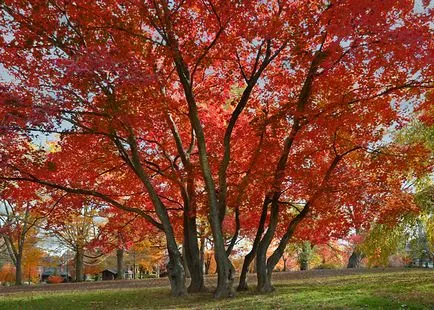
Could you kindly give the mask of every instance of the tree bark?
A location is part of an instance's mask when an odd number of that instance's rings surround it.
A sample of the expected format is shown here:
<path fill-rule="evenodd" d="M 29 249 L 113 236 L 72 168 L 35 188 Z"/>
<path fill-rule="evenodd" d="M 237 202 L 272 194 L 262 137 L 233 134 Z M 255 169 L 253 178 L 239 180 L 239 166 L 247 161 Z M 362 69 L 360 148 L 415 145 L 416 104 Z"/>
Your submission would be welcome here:
<path fill-rule="evenodd" d="M 279 193 L 274 193 L 271 209 L 270 219 L 269 223 L 268 228 L 264 236 L 260 242 L 258 248 L 256 260 L 257 272 L 257 291 L 261 293 L 266 293 L 274 291 L 274 288 L 271 284 L 271 276 L 272 268 L 270 271 L 267 265 L 267 251 L 273 239 L 278 220 L 279 206 L 277 201 Z"/>
<path fill-rule="evenodd" d="M 248 291 L 247 275 L 249 267 L 254 258 L 255 254 L 256 256 L 257 245 L 254 250 L 252 245 L 252 248 L 250 252 L 245 256 L 240 276 L 239 284 L 237 288 L 237 291 Z"/>
<path fill-rule="evenodd" d="M 275 266 L 281 258 L 289 241 L 298 225 L 306 216 L 309 211 L 310 205 L 311 202 L 307 202 L 303 209 L 289 224 L 285 233 L 281 239 L 278 246 L 270 257 L 266 260 L 266 253 L 274 235 L 274 229 L 272 232 L 271 236 L 267 236 L 268 230 L 261 243 L 265 238 L 266 243 L 264 243 L 264 249 L 261 249 L 261 255 L 257 254 L 257 272 L 258 282 L 257 291 L 264 293 L 272 292 L 274 289 L 271 283 L 271 276 Z M 272 207 L 272 212 L 270 218 L 270 223 L 269 228 L 275 226 L 274 221 L 277 225 L 278 209 L 278 203 L 273 196 L 273 201 L 277 206 Z"/>
<path fill-rule="evenodd" d="M 124 250 L 125 249 L 121 248 L 116 250 L 117 264 L 117 270 L 116 279 L 119 280 L 124 279 L 124 270 L 123 266 Z"/>
<path fill-rule="evenodd" d="M 213 179 L 208 161 L 204 134 L 198 115 L 197 107 L 193 95 L 189 86 L 189 82 L 184 80 L 181 78 L 183 84 L 188 83 L 185 85 L 187 100 L 189 103 L 189 116 L 193 127 L 196 133 L 198 142 L 199 156 L 201 167 L 203 178 L 204 176 L 206 190 L 208 195 L 208 205 L 210 210 L 209 215 L 209 220 L 213 237 L 215 253 L 215 258 L 218 274 L 218 279 L 217 288 L 214 294 L 215 298 L 230 297 L 234 296 L 233 284 L 234 278 L 234 269 L 226 254 L 224 239 L 219 216 L 217 196 Z M 177 67 L 180 76 L 186 78 L 184 64 L 180 63 L 177 63 Z"/>
<path fill-rule="evenodd" d="M 274 289 L 271 284 L 271 274 L 275 266 L 280 259 L 284 252 L 288 239 L 285 243 L 285 247 L 281 248 L 282 242 L 280 242 L 279 247 L 272 255 L 271 260 L 266 258 L 266 253 L 273 238 L 278 219 L 278 214 L 273 214 L 273 210 L 278 210 L 279 199 L 281 194 L 281 187 L 284 176 L 284 172 L 292 145 L 298 132 L 304 124 L 301 117 L 295 117 L 293 125 L 290 134 L 285 138 L 284 145 L 274 174 L 272 198 L 272 210 L 270 218 L 270 223 L 266 233 L 260 243 L 257 256 L 257 273 L 258 283 L 257 290 L 264 293 L 273 291 Z M 315 55 L 312 61 L 298 99 L 297 106 L 297 112 L 302 113 L 310 97 L 312 86 L 318 67 L 325 54 L 320 49 Z M 323 40 L 326 40 L 324 35 Z"/>
<path fill-rule="evenodd" d="M 16 267 L 15 277 L 16 275 L 15 284 L 16 285 L 22 285 L 22 259 L 21 255 L 18 255 L 16 258 L 15 269 Z M 29 280 L 30 282 L 30 279 Z"/>
<path fill-rule="evenodd" d="M 347 154 L 355 150 L 359 149 L 358 146 L 339 155 L 337 154 L 326 172 L 319 188 L 314 192 L 301 211 L 297 216 L 292 219 L 287 228 L 277 247 L 269 258 L 266 261 L 265 252 L 260 257 L 258 252 L 257 260 L 263 260 L 256 265 L 261 268 L 261 275 L 258 269 L 258 285 L 257 290 L 260 292 L 270 292 L 274 290 L 271 284 L 271 275 L 276 265 L 281 258 L 289 241 L 293 235 L 297 227 L 300 223 L 307 215 L 310 209 L 310 207 L 318 198 L 340 160 Z M 273 219 L 274 221 L 273 210 L 272 206 L 272 213 L 270 217 L 270 226 Z M 275 200 L 273 195 L 273 200 L 272 204 L 279 201 Z"/>
<path fill-rule="evenodd" d="M 348 262 L 347 268 L 360 268 L 361 266 L 362 261 L 363 257 L 363 254 L 356 248 L 351 255 Z"/>
<path fill-rule="evenodd" d="M 291 148 L 297 134 L 301 127 L 300 121 L 296 117 L 290 133 L 285 139 L 283 148 L 274 174 L 273 187 L 273 192 L 267 195 L 266 197 L 271 197 L 271 208 L 270 219 L 267 231 L 259 244 L 256 264 L 257 268 L 257 291 L 263 293 L 272 292 L 274 289 L 271 284 L 271 273 L 274 267 L 273 265 L 270 269 L 267 265 L 267 256 L 266 258 L 267 251 L 273 239 L 278 222 L 279 205 L 279 201 L 281 194 L 281 190 L 280 190 L 284 177 L 284 173 Z M 303 104 L 300 98 L 298 110 L 302 109 Z"/>
<path fill-rule="evenodd" d="M 235 232 L 231 239 L 230 243 L 227 249 L 226 248 L 226 253 L 228 257 L 230 256 L 233 250 L 239 235 L 240 229 L 241 227 L 239 215 L 240 211 L 239 210 L 239 205 L 237 205 L 235 209 Z"/>
<path fill-rule="evenodd" d="M 184 237 L 183 241 L 184 261 L 187 266 L 191 280 L 188 290 L 189 293 L 194 293 L 206 291 L 204 283 L 203 264 L 201 257 L 201 252 L 199 248 L 199 242 L 197 229 L 195 202 L 195 188 L 192 167 L 187 157 L 184 160 L 188 173 L 188 177 L 186 189 L 182 189 L 182 193 L 184 202 L 183 222 L 184 228 Z"/>
<path fill-rule="evenodd" d="M 309 270 L 309 262 L 306 260 L 301 260 L 300 263 L 300 270 L 302 271 Z"/>
<path fill-rule="evenodd" d="M 299 254 L 299 258 L 300 270 L 309 270 L 309 262 L 311 254 L 311 247 L 310 242 L 306 241 L 304 242 L 303 242 L 301 247 L 302 249 L 301 253 Z"/>
<path fill-rule="evenodd" d="M 190 273 L 191 281 L 190 285 L 188 288 L 188 293 L 194 293 L 206 291 L 204 283 L 203 264 L 201 260 L 201 255 L 198 244 L 197 232 L 196 217 L 192 216 L 190 217 L 188 212 L 184 212 L 184 242 L 183 246 L 184 252 L 184 258 L 188 267 Z"/>
<path fill-rule="evenodd" d="M 190 267 L 189 269 L 186 255 L 186 243 L 189 242 L 185 240 L 185 236 L 184 239 L 184 241 L 182 247 L 182 257 L 184 269 L 186 278 L 190 278 Z M 184 231 L 186 229 L 185 225 L 184 227 Z"/>
<path fill-rule="evenodd" d="M 208 275 L 210 270 L 212 257 L 211 255 L 206 255 L 206 259 L 204 264 L 205 266 L 205 274 Z"/>
<path fill-rule="evenodd" d="M 251 249 L 249 253 L 245 256 L 240 276 L 239 284 L 236 291 L 248 291 L 247 276 L 248 271 L 250 265 L 255 258 L 259 243 L 263 233 L 266 219 L 269 200 L 266 196 L 262 207 L 262 211 L 259 223 L 257 232 Z"/>
<path fill-rule="evenodd" d="M 172 48 L 175 66 L 178 76 L 183 87 L 184 93 L 188 106 L 188 116 L 192 127 L 196 135 L 199 154 L 199 160 L 202 174 L 207 194 L 209 211 L 209 221 L 211 228 L 213 237 L 215 253 L 215 257 L 218 273 L 218 279 L 217 288 L 214 295 L 217 298 L 234 296 L 233 284 L 234 278 L 234 269 L 232 264 L 226 254 L 225 244 L 219 214 L 219 203 L 217 198 L 217 194 L 208 159 L 205 136 L 202 125 L 199 118 L 197 105 L 193 91 L 191 77 L 188 67 L 182 57 L 176 37 L 171 28 L 170 17 L 166 14 L 169 14 L 167 7 L 163 6 L 164 13 L 167 23 L 167 35 L 165 39 L 170 47 Z"/>
<path fill-rule="evenodd" d="M 287 262 L 288 258 L 284 256 L 282 256 L 283 264 L 283 272 L 286 272 L 287 270 Z"/>
<path fill-rule="evenodd" d="M 202 236 L 200 238 L 200 255 L 201 267 L 202 271 L 206 274 L 205 269 L 205 238 L 206 237 Z"/>
<path fill-rule="evenodd" d="M 84 258 L 84 254 L 83 249 L 78 249 L 76 250 L 75 259 L 75 281 L 78 282 L 82 282 L 83 280 L 83 270 Z"/>
<path fill-rule="evenodd" d="M 171 293 L 173 297 L 185 296 L 187 293 L 185 282 L 185 275 L 181 257 L 178 248 L 168 247 L 169 257 L 169 261 L 167 265 L 168 277 L 170 282 L 171 288 Z"/>
<path fill-rule="evenodd" d="M 218 279 L 218 283 L 216 291 L 213 297 L 217 298 L 234 297 L 235 295 L 233 287 L 234 278 L 235 270 L 232 264 L 226 255 L 224 244 L 219 245 L 219 250 L 215 252 L 215 258 L 217 267 Z"/>
<path fill-rule="evenodd" d="M 140 178 L 147 190 L 156 212 L 162 224 L 166 239 L 166 244 L 169 256 L 169 261 L 167 265 L 168 276 L 171 284 L 171 294 L 175 297 L 187 295 L 185 273 L 182 261 L 182 257 L 177 244 L 174 233 L 172 224 L 171 224 L 166 206 L 163 204 L 154 187 L 147 173 L 141 164 L 141 161 L 137 145 L 137 141 L 131 128 L 130 129 L 130 134 L 128 138 L 128 143 L 131 148 L 131 162 L 129 163 L 138 177 Z M 118 143 L 118 147 L 125 152 L 126 152 L 122 145 Z"/>

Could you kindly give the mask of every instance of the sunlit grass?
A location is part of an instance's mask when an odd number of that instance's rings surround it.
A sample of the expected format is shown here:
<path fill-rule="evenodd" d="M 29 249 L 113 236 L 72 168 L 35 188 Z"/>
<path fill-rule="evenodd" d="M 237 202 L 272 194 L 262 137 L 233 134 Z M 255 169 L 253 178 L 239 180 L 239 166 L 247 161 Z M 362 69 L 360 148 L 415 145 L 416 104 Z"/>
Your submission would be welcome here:
<path fill-rule="evenodd" d="M 410 270 L 400 272 L 393 272 L 367 273 L 352 275 L 319 277 L 313 278 L 290 280 L 280 280 L 276 282 L 276 291 L 268 295 L 259 295 L 252 291 L 238 294 L 237 298 L 220 300 L 214 300 L 210 293 L 193 295 L 183 298 L 171 298 L 167 288 L 115 289 L 94 291 L 21 293 L 0 298 L 0 309 L 176 309 L 312 309 L 316 308 L 338 309 L 434 309 L 434 270 Z"/>

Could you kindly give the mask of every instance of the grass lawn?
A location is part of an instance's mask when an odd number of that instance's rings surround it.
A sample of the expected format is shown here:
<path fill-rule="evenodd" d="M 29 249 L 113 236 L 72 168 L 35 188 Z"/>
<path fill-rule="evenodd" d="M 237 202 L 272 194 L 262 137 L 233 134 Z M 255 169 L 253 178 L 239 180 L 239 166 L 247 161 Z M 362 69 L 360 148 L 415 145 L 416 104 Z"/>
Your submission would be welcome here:
<path fill-rule="evenodd" d="M 344 275 L 281 280 L 275 281 L 276 292 L 268 295 L 258 295 L 252 291 L 238 294 L 234 299 L 214 300 L 210 294 L 202 294 L 194 295 L 183 298 L 174 298 L 170 297 L 168 288 L 115 289 L 105 290 L 57 292 L 34 292 L 18 293 L 11 295 L 0 296 L 0 309 L 122 309 L 272 309 L 373 309 L 434 309 L 434 270 L 411 269 L 398 272 L 390 272 L 364 273 L 352 275 Z"/>

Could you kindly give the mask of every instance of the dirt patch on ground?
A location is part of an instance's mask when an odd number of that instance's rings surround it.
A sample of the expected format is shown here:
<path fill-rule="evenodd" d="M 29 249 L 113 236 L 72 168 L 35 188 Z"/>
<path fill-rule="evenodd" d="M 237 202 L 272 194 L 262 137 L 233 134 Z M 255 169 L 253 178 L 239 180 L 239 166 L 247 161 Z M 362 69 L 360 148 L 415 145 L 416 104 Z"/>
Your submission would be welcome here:
<path fill-rule="evenodd" d="M 169 287 L 169 282 L 167 278 L 159 278 L 157 279 L 127 280 L 97 281 L 97 282 L 70 283 L 54 284 L 43 284 L 3 287 L 0 287 L 0 295 L 7 295 L 25 292 L 53 292 L 72 291 L 95 290 L 118 289 L 128 289 L 164 287 Z M 412 270 L 407 268 L 380 268 L 376 269 L 348 269 L 326 270 L 293 271 L 287 272 L 274 272 L 273 277 L 274 281 L 297 279 L 304 279 L 320 277 L 339 276 L 387 272 L 402 272 Z M 216 283 L 216 275 L 208 275 L 206 278 L 206 285 L 210 288 L 215 287 Z M 249 282 L 254 284 L 256 275 L 254 274 L 249 274 Z"/>

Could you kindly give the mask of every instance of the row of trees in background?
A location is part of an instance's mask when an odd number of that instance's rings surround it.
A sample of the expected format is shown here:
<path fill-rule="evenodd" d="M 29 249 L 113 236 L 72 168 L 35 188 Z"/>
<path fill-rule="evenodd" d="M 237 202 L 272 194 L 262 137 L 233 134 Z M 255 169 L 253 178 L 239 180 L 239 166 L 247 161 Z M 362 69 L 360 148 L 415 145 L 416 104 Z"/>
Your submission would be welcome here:
<path fill-rule="evenodd" d="M 28 197 L 21 204 L 18 199 L 5 198 L 8 193 L 21 199 L 22 188 L 11 192 L 3 189 L 3 194 L 0 231 L 2 238 L 2 246 L 0 250 L 13 264 L 3 264 L 0 277 L 0 281 L 22 283 L 22 276 L 29 281 L 39 281 L 40 271 L 39 266 L 66 266 L 66 273 L 73 271 L 74 281 L 82 281 L 85 274 L 98 274 L 105 267 L 117 266 L 117 279 L 122 279 L 124 274 L 124 253 L 129 252 L 130 265 L 134 266 L 134 274 L 138 268 L 142 272 L 152 272 L 159 269 L 166 259 L 161 238 L 145 239 L 150 237 L 148 233 L 141 233 L 139 238 L 136 233 L 130 234 L 140 224 L 136 222 L 137 216 L 130 218 L 126 217 L 124 223 L 120 224 L 119 217 L 114 223 L 107 220 L 107 211 L 87 202 L 82 208 L 64 209 L 54 205 L 49 207 L 49 213 L 44 215 L 34 206 L 41 203 L 40 198 Z M 406 214 L 393 225 L 376 223 L 367 231 L 352 236 L 344 242 L 344 240 L 315 245 L 308 241 L 301 241 L 289 244 L 276 268 L 282 271 L 293 269 L 307 270 L 311 268 L 342 268 L 347 264 L 347 268 L 359 268 L 363 258 L 367 266 L 386 266 L 390 264 L 390 258 L 394 256 L 399 259 L 401 264 L 416 260 L 432 260 L 434 237 L 432 224 L 433 188 L 421 180 L 420 189 L 415 197 L 420 212 Z M 203 268 L 205 274 L 216 273 L 216 268 L 210 236 L 202 236 L 201 241 Z M 44 243 L 40 240 L 47 237 L 54 237 L 64 250 L 68 250 L 63 256 L 48 262 L 42 257 L 48 254 L 43 252 Z M 240 255 L 231 261 L 237 271 L 241 271 L 243 262 Z M 112 257 L 111 264 L 107 265 L 107 257 Z M 134 256 L 134 264 L 130 261 Z"/>
<path fill-rule="evenodd" d="M 18 244 L 17 236 L 22 237 L 13 230 L 20 226 L 5 228 L 5 213 L 0 216 L 3 222 L 1 229 L 3 240 L 0 252 L 3 257 L 0 269 L 0 282 L 14 282 L 21 285 L 23 279 L 30 282 L 37 282 L 41 280 L 41 267 L 54 267 L 58 273 L 60 265 L 64 272 L 64 277 L 57 275 L 60 281 L 68 281 L 68 277 L 71 273 L 74 281 L 84 281 L 84 274 L 99 280 L 103 269 L 117 267 L 117 279 L 123 279 L 126 270 L 131 270 L 130 278 L 141 279 L 146 273 L 158 277 L 161 272 L 165 273 L 164 264 L 167 258 L 160 238 L 126 241 L 125 229 L 123 231 L 124 241 L 122 247 L 113 247 L 102 235 L 108 232 L 112 234 L 112 228 L 108 226 L 106 221 L 101 220 L 93 225 L 88 225 L 91 212 L 88 207 L 81 211 L 84 216 L 80 219 L 76 218 L 69 222 L 69 227 L 55 230 L 55 225 L 46 230 L 41 226 L 33 227 L 33 231 L 24 237 L 24 248 L 19 262 L 14 261 L 15 255 L 9 251 L 4 240 L 9 240 L 13 245 Z M 395 225 L 376 224 L 366 233 L 353 236 L 346 240 L 330 241 L 325 244 L 313 244 L 308 240 L 289 244 L 276 268 L 280 271 L 318 269 L 359 268 L 363 259 L 365 266 L 403 266 L 419 260 L 432 261 L 433 232 L 427 206 L 432 206 L 432 193 L 428 194 L 429 188 L 418 194 L 417 199 L 421 204 L 421 212 L 417 214 L 409 214 L 400 222 Z M 204 274 L 212 274 L 217 271 L 212 248 L 212 242 L 204 238 L 203 254 Z M 66 250 L 62 256 L 56 256 L 43 240 L 56 235 L 59 248 Z M 242 254 L 243 250 L 239 249 L 238 255 L 231 260 L 236 271 L 241 271 L 243 263 Z M 359 253 L 360 257 L 357 265 L 353 265 L 354 253 Z M 83 240 L 83 246 L 77 251 L 76 240 Z M 136 224 L 131 220 L 121 228 Z M 48 278 L 48 282 L 59 283 Z M 14 210 L 16 220 L 19 214 Z M 251 272 L 257 272 L 252 265 Z M 73 233 L 69 230 L 75 226 Z M 81 237 L 76 237 L 79 232 Z M 129 268 L 124 268 L 126 263 Z M 107 245 L 111 250 L 107 251 Z"/>
<path fill-rule="evenodd" d="M 432 8 L 423 3 L 416 7 L 412 1 L 188 1 L 147 1 L 67 2 L 34 0 L 27 3 L 7 0 L 0 3 L 1 63 L 7 73 L 1 88 L 0 177 L 5 190 L 23 190 L 17 196 L 32 204 L 43 217 L 51 214 L 45 225 L 76 253 L 76 262 L 99 253 L 83 253 L 86 241 L 82 230 L 94 225 L 93 218 L 82 225 L 69 226 L 74 217 L 85 219 L 84 209 L 95 206 L 108 221 L 110 230 L 101 235 L 101 252 L 117 249 L 120 258 L 128 243 L 159 232 L 164 235 L 168 258 L 167 268 L 173 296 L 187 295 L 186 270 L 191 278 L 189 293 L 204 291 L 204 257 L 201 239 L 206 235 L 212 242 L 218 277 L 216 297 L 233 296 L 235 270 L 231 260 L 241 240 L 251 240 L 241 268 L 239 290 L 248 289 L 246 273 L 253 262 L 257 273 L 257 291 L 272 292 L 271 276 L 290 242 L 301 241 L 303 254 L 309 244 L 325 244 L 331 240 L 369 233 L 372 225 L 395 225 L 408 214 L 419 210 L 412 197 L 413 182 L 432 169 L 432 154 L 423 142 L 399 143 L 392 133 L 408 123 L 409 115 L 430 127 L 433 121 L 432 98 L 429 94 L 433 84 Z M 127 221 L 136 221 L 130 227 L 126 237 L 122 228 Z"/>

